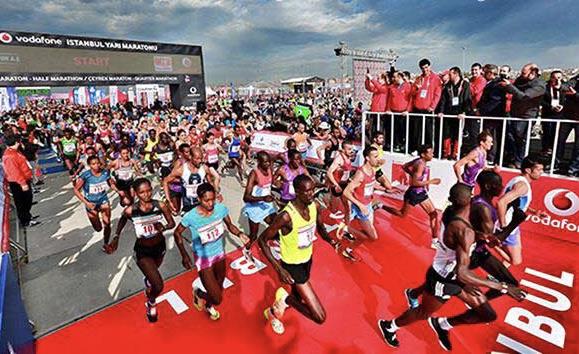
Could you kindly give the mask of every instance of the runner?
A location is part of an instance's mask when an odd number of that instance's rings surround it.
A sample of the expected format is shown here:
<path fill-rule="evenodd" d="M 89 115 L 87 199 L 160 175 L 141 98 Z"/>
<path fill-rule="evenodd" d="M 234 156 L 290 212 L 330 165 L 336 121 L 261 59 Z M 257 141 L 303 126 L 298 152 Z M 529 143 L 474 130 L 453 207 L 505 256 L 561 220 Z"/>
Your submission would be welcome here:
<path fill-rule="evenodd" d="M 111 231 L 111 210 L 107 192 L 110 186 L 115 192 L 119 192 L 108 170 L 103 170 L 100 159 L 96 155 L 88 156 L 87 162 L 90 169 L 83 172 L 76 181 L 74 191 L 75 194 L 80 201 L 86 205 L 86 210 L 88 218 L 94 230 L 98 232 L 103 231 L 103 244 L 102 248 L 104 252 L 109 252 L 109 242 Z"/>
<path fill-rule="evenodd" d="M 339 151 L 342 147 L 343 141 L 341 132 L 339 128 L 335 127 L 332 131 L 332 133 L 323 144 L 318 147 L 316 151 L 318 156 L 320 160 L 324 161 L 324 166 L 327 170 L 331 165 L 337 155 Z"/>
<path fill-rule="evenodd" d="M 143 146 L 144 164 L 149 174 L 154 174 L 153 152 L 154 148 L 158 141 L 157 134 L 155 129 L 150 129 L 146 135 L 144 135 L 145 141 Z"/>
<path fill-rule="evenodd" d="M 509 181 L 506 186 L 504 195 L 497 201 L 497 208 L 499 224 L 500 229 L 505 228 L 511 220 L 514 210 L 517 208 L 536 215 L 543 218 L 548 216 L 545 212 L 530 208 L 532 196 L 531 182 L 539 179 L 543 172 L 544 165 L 534 156 L 526 156 L 521 163 L 521 173 Z M 506 261 L 514 265 L 519 265 L 522 261 L 522 248 L 520 228 L 517 227 L 503 242 L 508 254 Z"/>
<path fill-rule="evenodd" d="M 320 215 L 320 207 L 314 200 L 314 189 L 316 184 L 308 175 L 299 175 L 292 181 L 297 194 L 295 200 L 291 201 L 275 218 L 273 222 L 261 235 L 259 242 L 260 248 L 279 276 L 281 282 L 292 286 L 290 295 L 283 287 L 278 288 L 275 294 L 275 303 L 264 311 L 265 318 L 269 321 L 275 333 L 283 334 L 285 330 L 281 320 L 286 309 L 291 306 L 309 319 L 319 324 L 325 323 L 326 313 L 309 280 L 312 263 L 313 247 L 313 242 L 316 238 L 316 230 L 324 240 L 334 247 L 339 244 L 328 235 Z M 278 263 L 266 242 L 279 236 L 280 240 L 281 259 Z"/>
<path fill-rule="evenodd" d="M 192 248 L 195 258 L 195 264 L 204 289 L 194 288 L 193 293 L 195 307 L 201 312 L 204 308 L 212 320 L 219 320 L 220 314 L 214 306 L 221 304 L 223 296 L 223 283 L 226 271 L 226 259 L 224 237 L 225 227 L 232 234 L 240 238 L 245 245 L 249 240 L 248 236 L 231 222 L 228 209 L 223 203 L 216 203 L 216 190 L 210 183 L 202 183 L 197 189 L 199 205 L 187 213 L 174 231 L 175 242 L 181 254 L 183 266 L 187 269 L 192 269 L 191 259 L 184 247 L 182 234 L 188 227 L 192 236 Z"/>
<path fill-rule="evenodd" d="M 174 215 L 178 215 L 181 211 L 183 192 L 184 186 L 183 188 L 182 179 L 177 178 L 168 183 L 169 189 L 169 194 L 168 196 L 170 205 L 174 206 L 176 210 L 173 211 Z M 179 146 L 178 150 L 179 158 L 175 161 L 173 165 L 173 169 L 179 166 L 183 167 L 183 164 L 188 163 L 191 159 L 191 149 L 188 143 L 184 143 Z"/>
<path fill-rule="evenodd" d="M 116 181 L 116 185 L 119 192 L 120 202 L 121 206 L 127 206 L 133 204 L 133 196 L 131 192 L 131 187 L 135 175 L 141 175 L 140 169 L 138 165 L 137 161 L 131 159 L 130 154 L 130 148 L 126 146 L 120 147 L 120 156 L 109 164 L 109 169 L 115 177 Z"/>
<path fill-rule="evenodd" d="M 298 125 L 297 132 L 293 134 L 292 138 L 293 138 L 296 144 L 298 150 L 304 159 L 306 158 L 307 151 L 310 146 L 313 146 L 308 133 L 305 132 L 306 126 L 302 121 Z"/>
<path fill-rule="evenodd" d="M 277 210 L 274 204 L 274 199 L 271 193 L 273 174 L 269 155 L 263 151 L 257 152 L 257 167 L 250 173 L 243 198 L 245 205 L 243 212 L 248 218 L 249 228 L 249 241 L 242 250 L 245 257 L 248 261 L 255 263 L 251 252 L 251 248 L 253 244 L 257 239 L 260 224 L 264 222 L 270 225 Z"/>
<path fill-rule="evenodd" d="M 156 306 L 156 299 L 161 293 L 164 286 L 162 277 L 158 270 L 162 263 L 166 249 L 165 239 L 163 234 L 164 230 L 169 230 L 175 227 L 175 222 L 167 205 L 160 201 L 152 199 L 153 192 L 150 180 L 141 177 L 134 181 L 133 188 L 138 198 L 137 204 L 125 208 L 117 225 L 117 229 L 109 247 L 110 254 L 115 252 L 118 247 L 121 233 L 128 219 L 132 221 L 135 229 L 136 240 L 133 248 L 135 252 L 136 263 L 144 276 L 147 318 L 151 322 L 157 322 L 158 314 Z M 167 222 L 165 226 L 162 221 Z"/>
<path fill-rule="evenodd" d="M 207 143 L 203 145 L 203 149 L 205 152 L 205 161 L 207 166 L 211 167 L 217 171 L 219 167 L 219 154 L 224 152 L 220 145 L 215 142 L 215 137 L 212 132 L 208 132 L 206 136 Z"/>
<path fill-rule="evenodd" d="M 430 326 L 438 337 L 438 341 L 442 348 L 448 351 L 452 349 L 449 332 L 454 326 L 492 322 L 497 318 L 496 313 L 490 305 L 486 297 L 479 288 L 483 286 L 506 294 L 521 302 L 526 295 L 522 290 L 515 286 L 504 283 L 499 283 L 480 278 L 469 269 L 470 259 L 470 254 L 475 246 L 475 233 L 468 221 L 470 214 L 471 192 L 470 188 L 463 184 L 456 184 L 450 190 L 449 201 L 453 204 L 446 209 L 443 215 L 444 230 L 432 264 L 426 274 L 426 288 L 420 305 L 416 308 L 409 309 L 392 321 L 379 319 L 378 326 L 387 344 L 393 347 L 399 347 L 399 342 L 396 336 L 396 331 L 400 328 L 421 320 L 427 320 Z M 471 308 L 459 315 L 448 318 L 444 317 L 438 318 L 430 316 L 439 310 L 451 296 L 456 296 Z"/>
<path fill-rule="evenodd" d="M 351 203 L 351 219 L 358 219 L 362 226 L 362 232 L 371 240 L 378 240 L 378 235 L 373 224 L 374 218 L 374 211 L 373 202 L 376 177 L 374 168 L 378 166 L 379 162 L 378 157 L 378 152 L 375 147 L 369 146 L 363 150 L 364 163 L 356 172 L 352 180 L 344 190 L 343 194 Z"/>
<path fill-rule="evenodd" d="M 355 155 L 354 148 L 352 142 L 348 140 L 344 140 L 342 147 L 333 158 L 326 175 L 326 181 L 327 185 L 330 190 L 329 204 L 330 217 L 339 219 L 340 214 L 343 215 L 343 219 L 338 228 L 339 232 L 337 234 L 338 239 L 345 237 L 352 242 L 356 239 L 349 233 L 350 219 L 350 210 L 348 198 L 343 193 L 349 182 L 355 169 L 352 164 L 352 159 Z"/>
<path fill-rule="evenodd" d="M 95 144 L 93 135 L 89 134 L 84 135 L 84 140 L 83 142 L 80 146 L 80 151 L 81 155 L 87 155 L 86 149 L 93 147 L 96 153 L 99 158 L 103 158 L 105 153 L 105 151 L 100 143 L 96 142 Z"/>
<path fill-rule="evenodd" d="M 80 155 L 80 151 L 77 140 L 72 129 L 68 128 L 64 130 L 64 136 L 59 140 L 59 144 L 58 146 L 61 153 L 61 156 L 70 175 L 74 173 L 75 168 L 79 161 Z"/>
<path fill-rule="evenodd" d="M 288 152 L 291 150 L 297 150 L 297 145 L 294 139 L 292 138 L 288 138 L 285 142 L 286 151 L 277 155 L 274 161 L 275 162 L 280 162 L 283 164 L 287 164 L 289 163 Z"/>
<path fill-rule="evenodd" d="M 498 259 L 488 250 L 487 245 L 496 248 L 526 217 L 525 213 L 519 209 L 516 209 L 512 221 L 506 229 L 499 232 L 495 232 L 495 227 L 498 220 L 498 215 L 496 209 L 493 205 L 493 199 L 499 196 L 502 192 L 503 188 L 502 179 L 500 175 L 493 171 L 485 170 L 478 175 L 477 180 L 481 193 L 480 195 L 474 197 L 471 202 L 470 221 L 476 234 L 476 245 L 471 256 L 471 262 L 469 266 L 471 270 L 481 267 L 489 274 L 489 278 L 500 282 L 504 282 L 514 286 L 518 286 L 518 281 Z M 419 306 L 418 297 L 423 294 L 426 284 L 422 284 L 420 287 L 413 289 L 406 289 L 405 294 L 409 308 L 415 308 Z M 501 292 L 491 289 L 485 295 L 489 301 L 502 295 Z"/>
<path fill-rule="evenodd" d="M 404 204 L 400 210 L 387 206 L 381 204 L 381 208 L 397 216 L 402 217 L 406 216 L 410 208 L 419 205 L 429 217 L 432 238 L 431 247 L 436 250 L 438 242 L 438 237 L 439 224 L 438 213 L 429 197 L 427 189 L 429 185 L 438 185 L 442 181 L 438 178 L 430 179 L 430 169 L 426 164 L 433 159 L 433 150 L 430 145 L 426 144 L 418 147 L 419 157 L 404 164 L 403 169 L 406 173 L 410 175 L 410 185 L 404 196 Z"/>
<path fill-rule="evenodd" d="M 289 150 L 288 153 L 289 163 L 280 166 L 275 173 L 273 180 L 275 185 L 281 188 L 281 197 L 280 202 L 281 206 L 285 206 L 290 201 L 295 199 L 295 191 L 293 185 L 293 180 L 299 175 L 304 174 L 310 176 L 308 171 L 303 165 L 301 154 L 298 150 Z"/>
<path fill-rule="evenodd" d="M 229 160 L 227 164 L 223 166 L 222 171 L 223 174 L 226 169 L 233 167 L 237 169 L 240 184 L 243 185 L 245 164 L 245 154 L 241 150 L 241 146 L 243 141 L 241 135 L 241 130 L 242 128 L 237 124 L 233 130 L 234 132 L 228 147 L 228 154 Z"/>
<path fill-rule="evenodd" d="M 177 157 L 175 153 L 175 146 L 170 137 L 168 133 L 163 132 L 159 134 L 159 139 L 158 143 L 154 146 L 153 150 L 152 159 L 153 163 L 158 167 L 159 175 L 161 183 L 171 172 L 173 164 Z M 166 195 L 167 199 L 170 195 Z"/>
<path fill-rule="evenodd" d="M 374 167 L 374 169 L 376 172 L 376 181 L 387 191 L 392 190 L 392 185 L 382 170 L 382 166 L 386 163 L 386 159 L 384 157 L 384 133 L 377 132 L 372 140 L 372 144 L 371 146 L 375 147 L 378 152 L 378 166 Z"/>
<path fill-rule="evenodd" d="M 219 193 L 220 177 L 214 169 L 208 166 L 203 163 L 203 150 L 198 147 L 191 149 L 191 160 L 183 164 L 177 164 L 170 173 L 163 181 L 163 188 L 165 195 L 170 195 L 169 188 L 169 184 L 175 181 L 181 180 L 185 193 L 183 197 L 183 211 L 188 212 L 199 204 L 197 193 L 197 189 L 199 185 L 205 182 L 210 182 Z M 175 206 L 172 201 L 168 204 L 173 212 L 177 213 L 178 209 L 176 204 Z M 182 148 L 187 145 L 181 145 Z"/>
<path fill-rule="evenodd" d="M 478 135 L 477 140 L 479 145 L 468 153 L 468 154 L 454 164 L 453 168 L 459 182 L 467 185 L 474 189 L 478 174 L 485 169 L 487 153 L 492 149 L 493 143 L 492 135 L 487 131 L 483 131 Z"/>

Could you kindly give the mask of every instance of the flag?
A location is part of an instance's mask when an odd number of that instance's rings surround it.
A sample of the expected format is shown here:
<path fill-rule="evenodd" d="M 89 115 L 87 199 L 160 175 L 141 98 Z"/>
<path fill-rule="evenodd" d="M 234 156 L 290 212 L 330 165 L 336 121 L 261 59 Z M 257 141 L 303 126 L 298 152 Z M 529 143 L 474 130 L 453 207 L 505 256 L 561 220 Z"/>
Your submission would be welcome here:
<path fill-rule="evenodd" d="M 297 118 L 301 116 L 304 120 L 307 125 L 311 124 L 310 118 L 312 114 L 312 107 L 308 105 L 304 104 L 296 104 L 294 107 L 294 116 Z"/>

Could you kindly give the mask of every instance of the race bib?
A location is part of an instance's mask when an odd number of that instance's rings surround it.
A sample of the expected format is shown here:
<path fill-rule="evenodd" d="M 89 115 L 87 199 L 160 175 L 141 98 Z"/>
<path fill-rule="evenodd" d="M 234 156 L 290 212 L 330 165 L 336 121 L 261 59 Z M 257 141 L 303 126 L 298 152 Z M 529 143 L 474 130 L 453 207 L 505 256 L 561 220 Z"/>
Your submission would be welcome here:
<path fill-rule="evenodd" d="M 101 136 L 101 141 L 105 144 L 107 145 L 110 144 L 110 140 L 108 136 L 103 136 L 102 138 Z"/>
<path fill-rule="evenodd" d="M 427 97 L 427 91 L 426 89 L 422 89 L 420 92 L 419 97 L 424 99 L 425 98 Z"/>
<path fill-rule="evenodd" d="M 160 222 L 164 219 L 164 215 L 150 215 L 134 218 L 133 220 L 135 231 L 137 238 L 149 238 L 155 236 L 158 232 L 154 224 Z"/>
<path fill-rule="evenodd" d="M 232 145 L 231 148 L 230 152 L 233 153 L 238 153 L 240 149 L 240 145 Z"/>
<path fill-rule="evenodd" d="M 128 180 L 132 179 L 132 177 L 133 171 L 130 169 L 120 169 L 116 171 L 116 172 L 118 179 L 127 181 Z"/>
<path fill-rule="evenodd" d="M 218 156 L 214 154 L 210 154 L 212 155 L 208 155 L 207 159 L 208 163 L 212 164 L 218 162 Z"/>
<path fill-rule="evenodd" d="M 457 97 L 452 97 L 452 106 L 458 106 L 459 104 L 459 98 Z"/>
<path fill-rule="evenodd" d="M 307 146 L 308 146 L 306 142 L 303 142 L 298 145 L 298 151 L 303 152 L 307 150 Z"/>
<path fill-rule="evenodd" d="M 173 152 L 166 152 L 164 153 L 158 154 L 158 159 L 163 163 L 170 163 L 173 159 Z"/>
<path fill-rule="evenodd" d="M 197 192 L 198 184 L 193 184 L 189 185 L 185 185 L 186 192 L 186 196 L 190 198 L 196 199 L 198 196 L 197 197 Z"/>
<path fill-rule="evenodd" d="M 364 188 L 364 197 L 370 197 L 373 195 L 374 191 L 374 182 L 373 182 L 366 184 Z"/>
<path fill-rule="evenodd" d="M 268 184 L 262 187 L 256 186 L 255 186 L 253 191 L 253 195 L 257 197 L 262 197 L 269 196 L 271 193 L 271 184 Z"/>
<path fill-rule="evenodd" d="M 302 249 L 310 247 L 315 239 L 316 239 L 315 232 L 316 226 L 317 225 L 313 224 L 298 229 L 298 248 Z"/>
<path fill-rule="evenodd" d="M 223 220 L 218 220 L 198 229 L 198 231 L 202 244 L 204 244 L 215 241 L 223 235 L 225 228 Z"/>
<path fill-rule="evenodd" d="M 340 181 L 343 182 L 347 182 L 350 177 L 350 171 L 343 171 L 343 173 Z"/>
<path fill-rule="evenodd" d="M 336 157 L 337 153 L 336 149 L 335 151 L 334 151 L 330 154 L 330 158 L 333 159 Z"/>
<path fill-rule="evenodd" d="M 73 144 L 65 144 L 63 148 L 64 153 L 71 154 L 69 153 L 74 153 L 76 150 L 76 146 Z"/>
<path fill-rule="evenodd" d="M 108 188 L 108 183 L 105 181 L 89 185 L 89 194 L 99 194 L 105 192 Z"/>

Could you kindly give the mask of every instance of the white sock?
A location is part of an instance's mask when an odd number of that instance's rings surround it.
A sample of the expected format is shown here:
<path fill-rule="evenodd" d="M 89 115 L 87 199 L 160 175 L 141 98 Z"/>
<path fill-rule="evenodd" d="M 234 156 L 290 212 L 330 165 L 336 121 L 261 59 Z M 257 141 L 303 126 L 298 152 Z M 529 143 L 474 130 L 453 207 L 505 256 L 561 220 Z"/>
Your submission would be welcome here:
<path fill-rule="evenodd" d="M 396 325 L 395 320 L 392 320 L 391 323 L 390 328 L 387 328 L 387 331 L 391 333 L 395 332 L 400 328 Z"/>
<path fill-rule="evenodd" d="M 446 317 L 442 317 L 438 319 L 439 324 L 443 330 L 449 330 L 453 328 L 452 325 L 450 325 Z"/>

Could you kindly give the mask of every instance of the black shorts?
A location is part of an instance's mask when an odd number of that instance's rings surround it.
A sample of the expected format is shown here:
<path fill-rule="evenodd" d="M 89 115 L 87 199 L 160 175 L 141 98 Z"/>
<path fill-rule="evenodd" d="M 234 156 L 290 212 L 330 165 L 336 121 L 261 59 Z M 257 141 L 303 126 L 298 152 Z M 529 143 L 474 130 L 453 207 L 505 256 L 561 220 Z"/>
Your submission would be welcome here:
<path fill-rule="evenodd" d="M 475 248 L 472 253 L 470 258 L 470 262 L 469 269 L 475 269 L 481 266 L 491 255 L 486 246 L 486 242 L 482 241 L 478 241 Z"/>
<path fill-rule="evenodd" d="M 428 193 L 425 191 L 418 191 L 417 192 L 415 188 L 410 188 L 405 192 L 404 197 L 404 201 L 409 203 L 410 205 L 415 206 L 425 201 L 429 198 Z"/>
<path fill-rule="evenodd" d="M 312 263 L 312 258 L 308 262 L 299 264 L 288 264 L 282 261 L 281 260 L 281 265 L 292 277 L 296 285 L 297 284 L 305 284 L 309 280 Z"/>
<path fill-rule="evenodd" d="M 214 162 L 216 163 L 208 163 L 206 164 L 207 166 L 212 168 L 217 171 L 217 170 L 219 166 L 219 162 Z"/>
<path fill-rule="evenodd" d="M 133 180 L 126 180 L 116 179 L 116 184 L 117 188 L 121 191 L 130 192 Z"/>
<path fill-rule="evenodd" d="M 456 296 L 461 293 L 462 289 L 461 285 L 458 281 L 443 277 L 436 272 L 432 266 L 428 270 L 426 274 L 425 288 L 426 292 L 432 295 L 439 301 L 444 304 L 448 300 L 453 296 Z"/>
<path fill-rule="evenodd" d="M 168 176 L 171 172 L 171 167 L 167 166 L 161 166 L 159 171 L 161 179 L 162 178 L 164 178 Z"/>
<path fill-rule="evenodd" d="M 164 236 L 161 242 L 155 246 L 149 247 L 143 246 L 136 243 L 135 244 L 133 249 L 135 253 L 135 257 L 137 261 L 145 257 L 156 259 L 163 257 L 166 251 L 166 244 Z"/>

